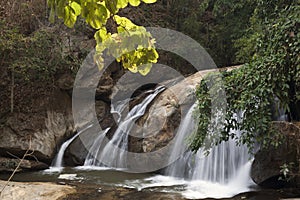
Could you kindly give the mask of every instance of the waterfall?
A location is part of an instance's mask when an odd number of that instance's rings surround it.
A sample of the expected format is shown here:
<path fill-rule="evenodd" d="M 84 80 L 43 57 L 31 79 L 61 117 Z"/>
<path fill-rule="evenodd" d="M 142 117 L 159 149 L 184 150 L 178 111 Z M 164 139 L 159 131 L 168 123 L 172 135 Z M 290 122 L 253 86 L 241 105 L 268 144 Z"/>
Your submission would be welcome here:
<path fill-rule="evenodd" d="M 188 148 L 186 138 L 195 131 L 197 124 L 194 119 L 193 113 L 197 104 L 196 103 L 184 114 L 184 117 L 172 142 L 173 144 L 169 158 L 171 165 L 164 170 L 164 176 L 160 176 L 149 179 L 145 185 L 140 188 L 144 188 L 163 185 L 167 186 L 177 185 L 183 187 L 182 195 L 188 198 L 208 198 L 206 197 L 221 198 L 230 197 L 241 192 L 245 192 L 249 190 L 249 186 L 253 184 L 250 179 L 251 157 L 248 153 L 248 148 L 244 145 L 236 146 L 236 141 L 232 139 L 213 147 L 207 156 L 202 148 L 196 153 L 191 152 Z M 127 162 L 128 137 L 138 119 L 145 114 L 148 106 L 155 98 L 158 94 L 162 92 L 165 88 L 161 86 L 152 91 L 148 91 L 149 95 L 140 103 L 136 105 L 129 111 L 125 113 L 125 109 L 130 100 L 128 99 L 117 102 L 111 107 L 111 113 L 117 115 L 116 121 L 117 126 L 110 140 L 105 136 L 113 129 L 111 127 L 99 132 L 95 138 L 92 138 L 88 154 L 85 159 L 84 167 L 90 167 L 94 168 L 101 167 L 105 167 L 121 169 L 125 169 L 130 167 Z M 89 125 L 64 143 L 61 147 L 53 163 L 53 167 L 62 167 L 64 152 L 74 139 L 84 132 L 88 131 L 94 125 Z M 241 134 L 237 130 L 236 135 Z"/>
<path fill-rule="evenodd" d="M 202 180 L 224 184 L 228 183 L 231 179 L 235 178 L 238 173 L 239 169 L 245 165 L 249 161 L 250 157 L 248 153 L 248 149 L 245 145 L 237 146 L 236 145 L 234 140 L 230 139 L 229 141 L 223 142 L 217 146 L 212 148 L 209 155 L 205 156 L 203 151 L 201 150 L 196 154 L 194 160 L 195 160 L 193 173 L 191 178 L 194 180 Z"/>
<path fill-rule="evenodd" d="M 195 123 L 193 113 L 193 112 L 196 105 L 195 103 L 188 111 L 179 127 L 176 135 L 174 139 L 175 140 L 174 144 L 172 148 L 172 152 L 169 158 L 170 163 L 179 158 L 175 163 L 169 166 L 166 170 L 166 175 L 170 176 L 183 178 L 188 177 L 189 177 L 191 166 L 190 168 L 192 152 L 188 151 L 187 152 L 186 138 L 194 131 L 195 127 Z"/>
<path fill-rule="evenodd" d="M 192 115 L 195 105 L 193 105 L 187 113 L 181 125 L 180 126 L 176 136 L 174 146 L 171 155 L 170 160 L 174 160 L 175 156 L 182 155 L 179 159 L 169 166 L 165 171 L 165 175 L 180 178 L 188 181 L 187 188 L 183 195 L 189 198 L 202 198 L 213 197 L 218 198 L 229 197 L 241 192 L 249 190 L 249 186 L 253 184 L 250 177 L 251 156 L 248 152 L 248 149 L 246 145 L 237 146 L 235 140 L 231 139 L 211 148 L 209 155 L 206 155 L 204 150 L 200 149 L 195 153 L 187 150 L 185 138 L 195 129 L 195 123 Z M 240 131 L 235 131 L 238 136 Z"/>
<path fill-rule="evenodd" d="M 224 184 L 229 182 L 233 178 L 237 175 L 239 169 L 245 165 L 250 159 L 250 155 L 248 153 L 248 149 L 246 145 L 237 146 L 235 140 L 231 139 L 216 146 L 212 147 L 209 154 L 207 156 L 204 150 L 199 149 L 197 153 L 195 154 L 190 151 L 182 152 L 187 148 L 185 139 L 190 133 L 194 131 L 195 125 L 192 113 L 196 104 L 194 104 L 187 113 L 183 121 L 178 130 L 170 160 L 174 160 L 174 156 L 182 155 L 173 165 L 169 166 L 166 170 L 166 175 L 190 179 L 191 180 L 202 180 L 212 182 L 216 182 Z M 239 135 L 239 131 L 236 131 L 236 134 Z"/>
<path fill-rule="evenodd" d="M 164 86 L 160 86 L 155 89 L 153 93 L 149 95 L 139 104 L 135 106 L 130 110 L 125 118 L 119 122 L 117 129 L 114 134 L 111 140 L 103 145 L 105 137 L 99 136 L 96 140 L 89 152 L 89 154 L 86 159 L 84 165 L 87 166 L 107 166 L 113 168 L 127 168 L 127 155 L 126 157 L 128 146 L 128 136 L 136 120 L 143 116 L 148 106 L 158 94 L 164 90 Z M 120 117 L 121 111 L 117 110 L 119 111 L 115 111 Z M 116 108 L 123 109 L 123 106 L 116 106 Z"/>
<path fill-rule="evenodd" d="M 111 114 L 115 114 L 117 115 L 117 119 L 116 123 L 119 124 L 122 116 L 122 112 L 124 111 L 130 100 L 131 99 L 124 99 L 126 100 L 119 101 L 115 103 L 111 104 Z"/>
<path fill-rule="evenodd" d="M 63 167 L 63 158 L 65 151 L 75 138 L 76 138 L 83 132 L 87 130 L 93 126 L 93 124 L 91 124 L 89 125 L 85 128 L 77 132 L 77 134 L 76 134 L 65 142 L 64 142 L 60 148 L 58 153 L 54 159 L 53 164 L 52 162 L 52 167 L 60 168 Z"/>
<path fill-rule="evenodd" d="M 96 165 L 95 160 L 93 154 L 97 155 L 101 147 L 103 139 L 104 139 L 105 136 L 106 138 L 106 133 L 111 129 L 109 128 L 105 129 L 105 130 L 100 132 L 98 137 L 97 137 L 89 150 L 89 152 L 85 160 L 84 165 L 85 166 Z"/>

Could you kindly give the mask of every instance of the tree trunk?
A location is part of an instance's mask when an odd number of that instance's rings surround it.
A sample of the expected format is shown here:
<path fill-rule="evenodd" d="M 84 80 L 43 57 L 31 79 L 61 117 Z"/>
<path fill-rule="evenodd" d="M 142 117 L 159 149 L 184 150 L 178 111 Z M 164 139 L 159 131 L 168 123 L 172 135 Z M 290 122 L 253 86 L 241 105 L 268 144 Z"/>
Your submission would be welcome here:
<path fill-rule="evenodd" d="M 13 113 L 14 111 L 14 91 L 15 81 L 14 72 L 14 68 L 12 69 L 11 78 L 11 87 L 10 102 L 11 105 L 10 106 L 10 112 Z"/>
<path fill-rule="evenodd" d="M 294 81 L 291 81 L 289 84 L 290 90 L 289 94 L 290 104 L 289 102 L 290 114 L 289 112 L 290 121 L 300 121 L 300 102 L 296 97 L 296 85 Z"/>

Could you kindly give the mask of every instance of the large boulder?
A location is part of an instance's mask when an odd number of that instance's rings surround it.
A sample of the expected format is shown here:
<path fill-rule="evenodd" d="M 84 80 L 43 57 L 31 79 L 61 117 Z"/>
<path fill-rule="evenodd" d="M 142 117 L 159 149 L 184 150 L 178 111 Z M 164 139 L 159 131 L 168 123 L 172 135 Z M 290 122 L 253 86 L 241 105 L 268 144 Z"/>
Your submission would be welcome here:
<path fill-rule="evenodd" d="M 186 78 L 182 77 L 172 79 L 172 77 L 179 77 L 171 71 L 169 74 L 161 73 L 166 69 L 162 68 L 154 68 L 146 78 L 140 75 L 124 74 L 112 89 L 109 84 L 108 91 L 113 90 L 109 98 L 114 101 L 123 100 L 126 98 L 131 98 L 129 105 L 130 108 L 139 103 L 147 96 L 143 92 L 156 86 L 158 81 L 163 80 L 160 84 L 167 88 L 157 96 L 149 106 L 144 115 L 138 120 L 130 133 L 129 140 L 129 151 L 138 153 L 145 152 L 152 152 L 164 147 L 173 139 L 184 115 L 195 101 L 195 89 L 200 82 L 208 73 L 215 72 L 216 69 L 201 71 L 194 74 Z M 64 155 L 64 160 L 67 165 L 79 165 L 83 164 L 89 148 L 97 137 L 99 133 L 90 129 L 88 130 L 84 138 L 89 138 L 89 140 L 83 142 L 81 137 L 76 138 L 68 147 Z M 95 108 L 102 128 L 112 127 L 107 135 L 110 139 L 115 129 L 114 123 L 115 121 L 111 115 L 110 111 L 107 107 L 105 98 L 99 98 L 102 95 L 111 93 L 98 87 L 96 94 L 96 99 L 95 106 L 91 105 L 89 109 Z M 99 79 L 95 73 L 89 72 L 91 78 L 81 77 L 83 90 L 91 87 L 91 79 Z M 105 74 L 100 81 L 104 78 L 103 83 L 109 82 Z M 90 118 L 90 116 L 85 116 L 81 118 L 85 120 Z M 93 112 L 87 112 L 89 115 Z M 87 71 L 92 71 L 92 68 Z"/>
<path fill-rule="evenodd" d="M 209 70 L 200 71 L 182 80 L 173 85 L 167 86 L 167 89 L 160 94 L 154 101 L 149 108 L 145 115 L 137 122 L 140 128 L 134 131 L 137 137 L 130 137 L 130 143 L 132 151 L 139 152 L 152 152 L 164 147 L 175 137 L 176 131 L 180 124 L 183 117 L 191 106 L 195 101 L 195 92 L 196 88 L 200 82 L 208 73 L 214 72 L 217 70 L 213 69 Z M 143 139 L 139 139 L 143 136 Z"/>
<path fill-rule="evenodd" d="M 272 188 L 277 188 L 287 186 L 296 187 L 300 187 L 300 166 L 299 168 L 300 160 L 300 128 L 297 124 L 285 122 L 273 122 L 274 129 L 280 132 L 283 136 L 283 140 L 281 144 L 277 147 L 271 147 L 259 150 L 255 155 L 255 158 L 251 170 L 251 177 L 255 183 L 263 187 Z M 284 165 L 287 170 L 289 170 L 286 177 L 284 176 L 283 171 Z"/>

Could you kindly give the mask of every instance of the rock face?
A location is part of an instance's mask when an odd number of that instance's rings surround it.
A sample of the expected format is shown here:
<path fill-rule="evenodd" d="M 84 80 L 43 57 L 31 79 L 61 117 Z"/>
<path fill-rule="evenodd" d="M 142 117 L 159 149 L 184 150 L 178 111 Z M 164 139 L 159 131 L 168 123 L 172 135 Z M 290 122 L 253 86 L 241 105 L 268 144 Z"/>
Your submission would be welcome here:
<path fill-rule="evenodd" d="M 51 200 L 56 200 L 65 198 L 70 194 L 74 193 L 77 191 L 75 189 L 69 186 L 53 184 L 54 183 L 46 183 L 34 182 L 30 183 L 14 182 L 10 182 L 5 188 L 1 194 L 0 192 L 0 199 L 5 200 Z M 0 181 L 0 188 L 2 189 L 6 183 L 6 181 Z"/>
<path fill-rule="evenodd" d="M 186 113 L 190 107 L 195 101 L 195 90 L 197 86 L 205 75 L 216 70 L 206 70 L 204 71 L 200 71 L 186 78 L 174 85 L 169 87 L 157 97 L 157 98 L 150 107 L 147 113 L 140 119 L 138 123 L 143 127 L 142 131 L 145 138 L 141 140 L 141 145 L 137 142 L 131 142 L 132 148 L 134 149 L 141 148 L 140 151 L 143 152 L 152 152 L 158 149 L 162 148 L 172 140 L 176 133 L 176 130 L 179 126 L 183 117 Z M 131 138 L 131 141 L 134 141 L 134 138 Z"/>
<path fill-rule="evenodd" d="M 27 112 L 15 112 L 8 115 L 4 124 L 0 128 L 0 155 L 6 157 L 11 157 L 11 154 L 20 157 L 22 157 L 26 150 L 30 148 L 33 152 L 33 155 L 40 161 L 50 164 L 54 156 L 59 145 L 74 132 L 74 128 L 72 120 L 71 105 L 71 97 L 66 92 L 56 89 L 51 92 L 47 95 L 38 96 L 34 99 L 32 99 L 32 108 Z"/>
<path fill-rule="evenodd" d="M 277 188 L 285 186 L 300 187 L 300 127 L 295 124 L 286 122 L 274 122 L 273 125 L 275 129 L 280 131 L 284 138 L 283 143 L 276 148 L 272 147 L 266 149 L 260 150 L 256 153 L 254 161 L 252 165 L 251 172 L 251 176 L 255 183 L 264 187 L 273 188 Z M 281 171 L 283 164 L 285 163 L 288 167 L 289 171 L 286 179 Z"/>
<path fill-rule="evenodd" d="M 176 130 L 181 122 L 182 118 L 195 101 L 195 89 L 205 75 L 216 70 L 209 70 L 201 71 L 183 79 L 169 79 L 165 82 L 161 83 L 161 85 L 166 85 L 166 90 L 159 94 L 156 98 L 150 105 L 143 117 L 140 118 L 136 123 L 136 125 L 131 132 L 129 138 L 129 151 L 138 153 L 145 152 L 152 152 L 164 147 L 173 139 L 176 133 Z M 66 150 L 64 161 L 66 161 L 67 165 L 82 165 L 88 152 L 80 140 L 80 138 L 76 138 Z M 111 125 L 114 120 L 109 114 L 109 109 L 105 108 L 104 101 L 105 103 L 105 98 L 97 98 L 100 89 L 96 91 L 96 101 L 95 105 L 99 105 L 98 110 L 99 110 L 100 124 L 102 128 L 108 128 L 104 124 Z M 126 96 L 126 90 L 128 91 L 130 87 L 137 88 L 134 84 L 138 85 L 140 81 L 135 82 L 131 79 L 125 79 L 130 81 L 126 84 L 117 83 L 113 90 L 111 98 L 118 98 L 117 94 L 122 97 Z M 138 103 L 144 98 L 143 93 L 136 92 L 140 94 L 132 100 L 134 101 L 128 103 L 131 108 Z M 163 73 L 154 73 L 153 78 L 150 74 L 151 83 L 155 83 L 156 79 L 155 74 L 161 75 Z M 97 133 L 89 133 L 88 138 L 97 138 Z M 101 124 L 101 119 L 109 119 L 109 123 Z M 113 126 L 108 134 L 109 138 L 115 129 Z M 108 93 L 107 90 L 104 90 L 103 96 Z M 92 79 L 88 79 L 86 85 L 89 86 L 88 81 Z M 143 89 L 147 90 L 151 88 L 146 87 Z M 91 145 L 94 140 L 91 139 Z M 104 110 L 106 114 L 103 116 Z M 152 84 L 153 88 L 156 85 Z M 158 80 L 162 79 L 160 76 Z M 92 130 L 88 132 L 93 132 Z"/>

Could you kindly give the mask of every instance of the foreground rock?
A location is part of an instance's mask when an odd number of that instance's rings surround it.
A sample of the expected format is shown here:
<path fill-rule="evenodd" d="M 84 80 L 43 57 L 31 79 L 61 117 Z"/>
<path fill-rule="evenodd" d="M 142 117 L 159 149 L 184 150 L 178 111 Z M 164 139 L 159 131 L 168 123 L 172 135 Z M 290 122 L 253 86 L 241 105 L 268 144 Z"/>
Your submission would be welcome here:
<path fill-rule="evenodd" d="M 66 197 L 68 195 L 76 192 L 76 190 L 70 186 L 63 185 L 59 185 L 52 183 L 48 183 L 34 182 L 30 183 L 18 182 L 10 182 L 0 194 L 0 199 L 3 200 L 53 200 L 62 199 Z M 6 182 L 7 181 L 0 181 L 0 185 L 1 191 L 4 186 L 5 186 Z"/>
<path fill-rule="evenodd" d="M 281 145 L 277 148 L 272 147 L 258 151 L 253 162 L 251 170 L 251 176 L 255 183 L 263 187 L 276 188 L 287 186 L 292 187 L 300 187 L 300 170 L 299 166 L 300 162 L 300 128 L 296 124 L 285 122 L 274 122 L 273 125 L 275 130 L 279 130 L 280 134 L 283 134 L 284 139 Z M 288 172 L 285 178 L 281 170 L 286 163 Z"/>

